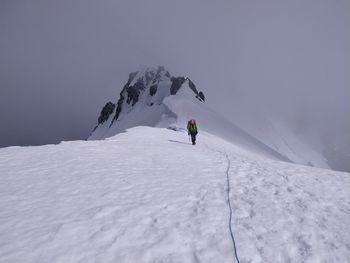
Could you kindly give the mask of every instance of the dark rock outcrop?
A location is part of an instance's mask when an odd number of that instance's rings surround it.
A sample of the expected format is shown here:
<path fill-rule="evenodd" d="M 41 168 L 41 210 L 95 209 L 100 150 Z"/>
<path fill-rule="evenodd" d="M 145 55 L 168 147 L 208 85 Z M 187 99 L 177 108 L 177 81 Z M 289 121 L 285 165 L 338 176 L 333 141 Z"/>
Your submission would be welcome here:
<path fill-rule="evenodd" d="M 129 78 L 127 83 L 124 86 L 121 92 L 120 93 L 120 97 L 117 104 L 117 107 L 115 115 L 111 124 L 112 125 L 114 121 L 118 119 L 120 114 L 122 110 L 122 105 L 126 97 L 126 101 L 129 105 L 131 103 L 133 107 L 138 101 L 141 90 L 144 90 L 145 88 L 144 80 L 142 78 L 138 79 L 134 85 L 130 86 L 130 85 L 134 79 L 137 75 L 138 72 L 133 72 L 129 74 Z"/>
<path fill-rule="evenodd" d="M 130 87 L 126 88 L 127 96 L 127 101 L 125 101 L 129 104 L 132 103 L 133 107 L 138 101 L 138 100 L 141 90 L 143 90 L 145 89 L 145 85 L 144 80 L 140 78 L 140 79 L 136 80 L 138 81 L 132 86 L 128 86 Z"/>
<path fill-rule="evenodd" d="M 187 78 L 187 79 L 189 83 L 189 88 L 197 95 L 198 95 L 198 91 L 195 85 L 191 80 Z"/>
<path fill-rule="evenodd" d="M 189 88 L 195 93 L 195 97 L 201 101 L 205 101 L 205 97 L 203 93 L 204 92 L 198 92 L 198 91 L 195 85 L 189 78 L 181 77 L 172 77 L 171 80 L 172 84 L 170 90 L 171 95 L 175 95 L 186 81 L 188 81 Z"/>
<path fill-rule="evenodd" d="M 112 125 L 114 121 L 118 119 L 120 114 L 122 110 L 122 105 L 124 101 L 125 98 L 122 93 L 124 92 L 121 92 L 120 94 L 120 98 L 117 104 L 117 107 L 115 115 L 110 125 L 110 126 Z"/>
<path fill-rule="evenodd" d="M 198 94 L 198 97 L 203 101 L 205 101 L 205 97 L 203 92 L 201 90 Z"/>
<path fill-rule="evenodd" d="M 198 91 L 195 85 L 191 80 L 187 78 L 187 79 L 189 83 L 189 88 L 196 94 L 196 98 L 200 100 L 201 101 L 205 101 L 205 97 L 202 91 L 198 92 Z"/>
<path fill-rule="evenodd" d="M 107 120 L 108 120 L 109 116 L 113 113 L 116 106 L 114 103 L 110 102 L 108 102 L 103 108 L 98 119 L 98 124 L 102 124 L 103 123 Z"/>
<path fill-rule="evenodd" d="M 158 85 L 154 84 L 156 85 L 152 85 L 150 88 L 150 94 L 151 96 L 155 95 L 157 91 Z"/>
<path fill-rule="evenodd" d="M 183 84 L 186 80 L 186 78 L 182 77 L 171 77 L 171 82 L 172 82 L 170 90 L 170 94 L 173 95 L 175 95 L 179 90 Z"/>

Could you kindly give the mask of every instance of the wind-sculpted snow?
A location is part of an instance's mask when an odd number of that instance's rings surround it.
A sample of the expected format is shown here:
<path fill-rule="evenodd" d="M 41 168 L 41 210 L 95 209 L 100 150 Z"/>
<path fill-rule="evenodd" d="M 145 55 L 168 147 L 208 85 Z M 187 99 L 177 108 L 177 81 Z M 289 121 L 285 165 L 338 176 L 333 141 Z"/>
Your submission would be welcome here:
<path fill-rule="evenodd" d="M 230 198 L 232 209 L 232 227 L 240 262 L 342 262 L 350 262 L 350 205 L 349 200 L 350 174 L 301 166 L 257 157 L 215 136 L 202 132 L 198 135 L 198 145 L 191 146 L 185 132 L 158 128 L 138 127 L 102 141 L 78 141 L 38 147 L 13 147 L 0 149 L 0 262 L 99 262 L 103 263 L 114 262 L 234 262 L 233 247 L 229 230 L 229 209 L 227 201 L 227 156 L 230 161 L 229 177 L 231 193 Z"/>

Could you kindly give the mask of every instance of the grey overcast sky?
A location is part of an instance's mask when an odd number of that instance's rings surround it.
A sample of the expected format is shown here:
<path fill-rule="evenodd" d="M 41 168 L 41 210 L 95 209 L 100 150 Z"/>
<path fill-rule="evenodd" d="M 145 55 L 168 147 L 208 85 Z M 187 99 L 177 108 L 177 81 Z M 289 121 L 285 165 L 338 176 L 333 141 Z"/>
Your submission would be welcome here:
<path fill-rule="evenodd" d="M 232 105 L 241 101 L 257 109 L 261 108 L 276 111 L 284 118 L 292 120 L 295 114 L 305 115 L 310 123 L 315 123 L 323 132 L 349 141 L 350 119 L 350 0 L 344 0 L 175 0 L 93 0 L 0 0 L 0 147 L 12 145 L 35 145 L 86 138 L 95 125 L 102 106 L 109 100 L 116 101 L 130 71 L 135 71 L 139 65 L 164 65 L 172 74 L 189 76 L 206 95 L 208 103 L 231 120 Z"/>

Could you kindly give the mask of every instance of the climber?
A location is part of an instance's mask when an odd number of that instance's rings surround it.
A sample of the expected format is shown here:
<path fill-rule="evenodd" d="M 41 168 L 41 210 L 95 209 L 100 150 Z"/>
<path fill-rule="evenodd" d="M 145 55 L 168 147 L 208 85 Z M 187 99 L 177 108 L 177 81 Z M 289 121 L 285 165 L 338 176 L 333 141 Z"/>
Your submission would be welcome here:
<path fill-rule="evenodd" d="M 192 120 L 188 121 L 187 127 L 188 133 L 188 135 L 191 135 L 192 145 L 195 145 L 196 143 L 196 136 L 198 133 L 196 122 L 194 119 L 190 119 Z"/>

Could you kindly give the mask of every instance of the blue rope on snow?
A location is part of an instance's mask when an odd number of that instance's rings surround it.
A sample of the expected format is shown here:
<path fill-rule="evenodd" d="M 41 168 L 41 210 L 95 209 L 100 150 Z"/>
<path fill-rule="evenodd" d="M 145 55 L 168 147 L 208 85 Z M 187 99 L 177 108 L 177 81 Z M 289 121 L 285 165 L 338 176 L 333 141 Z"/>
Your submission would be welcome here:
<path fill-rule="evenodd" d="M 236 245 L 232 229 L 232 209 L 230 199 L 230 185 L 229 176 L 230 164 L 230 160 L 227 154 L 225 154 L 226 158 L 227 158 L 228 164 L 226 172 L 227 178 L 227 199 L 229 206 L 230 213 L 229 222 L 229 228 L 232 241 L 234 249 L 234 255 L 236 259 L 237 263 L 241 263 L 240 262 L 238 258 L 237 252 Z"/>

